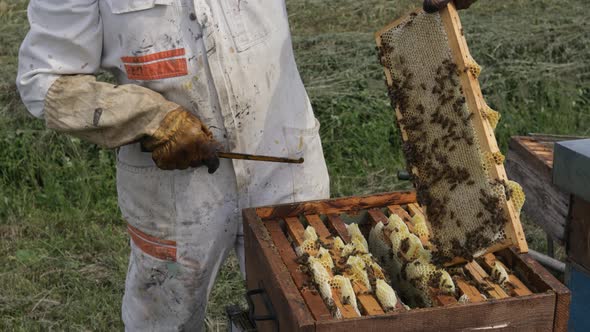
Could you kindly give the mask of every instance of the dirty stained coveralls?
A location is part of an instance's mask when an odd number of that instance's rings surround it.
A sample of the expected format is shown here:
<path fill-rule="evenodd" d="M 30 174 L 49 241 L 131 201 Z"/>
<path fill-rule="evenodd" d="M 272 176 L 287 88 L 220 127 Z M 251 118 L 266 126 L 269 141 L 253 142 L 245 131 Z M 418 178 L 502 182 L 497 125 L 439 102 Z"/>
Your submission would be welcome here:
<path fill-rule="evenodd" d="M 122 311 L 127 330 L 147 331 L 192 330 L 201 328 L 208 296 L 218 270 L 229 251 L 235 246 L 243 268 L 243 245 L 240 210 L 247 207 L 329 197 L 329 181 L 318 132 L 319 128 L 295 64 L 284 0 L 31 0 L 28 11 L 31 28 L 21 47 L 17 82 L 22 99 L 32 114 L 45 119 L 47 126 L 107 146 L 120 146 L 117 161 L 117 186 L 120 209 L 129 226 L 131 237 L 131 252 Z M 142 152 L 137 141 L 139 133 L 153 132 L 164 115 L 179 105 L 192 112 L 210 128 L 214 136 L 227 150 L 266 155 L 305 157 L 304 165 L 294 165 L 223 160 L 218 172 L 210 176 L 204 168 L 165 172 L 157 168 L 148 153 Z M 120 86 L 95 81 L 93 76 L 100 68 L 111 71 Z"/>

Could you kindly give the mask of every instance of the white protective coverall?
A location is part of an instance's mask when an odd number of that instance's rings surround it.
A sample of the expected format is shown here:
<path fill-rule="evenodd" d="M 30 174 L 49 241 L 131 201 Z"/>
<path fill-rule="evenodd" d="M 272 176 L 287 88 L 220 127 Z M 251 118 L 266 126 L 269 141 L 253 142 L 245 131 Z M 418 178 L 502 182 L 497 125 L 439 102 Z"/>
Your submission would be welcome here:
<path fill-rule="evenodd" d="M 29 7 L 30 30 L 21 48 L 17 83 L 22 99 L 32 114 L 45 119 L 49 127 L 75 134 L 105 146 L 117 146 L 137 139 L 135 127 L 151 127 L 177 104 L 194 113 L 212 131 L 214 138 L 230 151 L 279 156 L 305 157 L 305 163 L 301 165 L 222 160 L 219 170 L 211 176 L 204 167 L 180 171 L 164 171 L 157 168 L 148 153 L 142 152 L 138 143 L 124 145 L 118 150 L 117 183 L 120 209 L 129 226 L 131 253 L 122 310 L 123 320 L 128 331 L 169 331 L 201 329 L 209 292 L 219 268 L 229 251 L 235 246 L 243 266 L 243 241 L 241 230 L 241 208 L 329 197 L 329 181 L 319 136 L 319 124 L 315 118 L 295 63 L 284 0 L 31 0 Z M 94 82 L 93 76 L 101 68 L 112 72 L 121 86 Z M 66 76 L 73 80 L 58 84 Z"/>

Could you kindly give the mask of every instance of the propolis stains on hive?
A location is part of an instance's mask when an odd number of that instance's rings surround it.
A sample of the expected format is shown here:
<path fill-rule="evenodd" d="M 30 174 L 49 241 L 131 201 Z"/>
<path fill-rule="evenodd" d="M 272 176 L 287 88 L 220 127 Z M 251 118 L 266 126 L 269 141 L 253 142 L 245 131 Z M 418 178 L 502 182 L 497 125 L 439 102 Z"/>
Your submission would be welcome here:
<path fill-rule="evenodd" d="M 483 100 L 477 79 L 480 69 L 469 54 L 457 13 L 451 4 L 447 9 L 435 14 L 428 14 L 419 10 L 389 25 L 376 35 L 380 59 L 385 69 L 389 96 L 395 109 L 403 141 L 403 150 L 418 196 L 419 203 L 426 208 L 431 241 L 435 246 L 433 261 L 438 264 L 448 263 L 459 258 L 470 260 L 484 253 L 515 245 L 522 251 L 528 250 L 517 211 L 508 193 L 515 191 L 508 184 L 503 166 L 504 156 L 499 152 L 493 132 L 499 117 Z"/>

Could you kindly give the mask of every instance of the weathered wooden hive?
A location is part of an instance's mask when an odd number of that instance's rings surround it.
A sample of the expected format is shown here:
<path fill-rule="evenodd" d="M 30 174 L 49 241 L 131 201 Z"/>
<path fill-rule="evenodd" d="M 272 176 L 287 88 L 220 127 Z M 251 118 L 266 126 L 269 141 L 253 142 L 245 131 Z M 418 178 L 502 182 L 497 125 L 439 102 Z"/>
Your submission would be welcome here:
<path fill-rule="evenodd" d="M 244 210 L 244 224 L 248 289 L 255 295 L 251 305 L 252 315 L 265 320 L 257 320 L 258 330 L 344 330 L 355 329 L 412 331 L 477 329 L 564 330 L 567 324 L 569 297 L 567 289 L 525 253 L 527 248 L 518 215 L 523 197 L 518 187 L 507 180 L 493 132 L 498 115 L 485 106 L 477 80 L 479 70 L 469 55 L 457 13 L 452 5 L 437 14 L 427 14 L 419 10 L 389 25 L 376 35 L 380 58 L 384 66 L 390 95 L 404 140 L 404 150 L 417 192 L 402 192 L 255 208 Z"/>
<path fill-rule="evenodd" d="M 396 192 L 364 197 L 355 197 L 255 208 L 244 210 L 247 285 L 252 294 L 262 292 L 263 296 L 253 296 L 252 311 L 257 317 L 271 315 L 270 320 L 257 321 L 258 329 L 264 331 L 337 331 L 366 329 L 371 331 L 392 330 L 401 331 L 501 329 L 524 331 L 554 330 L 565 332 L 568 318 L 570 296 L 567 288 L 529 256 L 512 248 L 486 254 L 473 261 L 443 268 L 450 276 L 454 289 L 446 289 L 440 271 L 420 274 L 415 263 L 421 260 L 407 261 L 413 254 L 407 247 L 395 253 L 390 236 L 396 227 L 386 227 L 391 223 L 403 222 L 410 233 L 416 234 L 422 215 L 414 192 Z M 386 281 L 395 290 L 397 301 L 394 306 L 384 305 L 375 292 L 376 287 L 369 289 L 362 280 L 351 275 L 348 259 L 343 259 L 334 243 L 339 237 L 345 245 L 352 243 L 353 236 L 346 225 L 358 224 L 373 256 L 386 272 Z M 320 283 L 315 278 L 307 259 L 302 259 L 297 250 L 305 241 L 305 229 L 309 226 L 314 227 L 318 237 L 317 245 L 313 249 L 317 258 L 321 246 L 332 256 L 334 267 L 328 270 L 327 281 L 331 288 L 331 297 L 327 299 Z M 355 299 L 343 298 L 341 290 L 330 283 L 330 278 L 338 274 L 350 276 Z M 376 251 L 372 248 L 377 232 L 390 237 L 390 243 L 384 241 L 387 250 Z M 427 237 L 417 236 L 425 250 L 430 246 Z M 370 285 L 376 283 L 377 276 L 367 274 Z"/>

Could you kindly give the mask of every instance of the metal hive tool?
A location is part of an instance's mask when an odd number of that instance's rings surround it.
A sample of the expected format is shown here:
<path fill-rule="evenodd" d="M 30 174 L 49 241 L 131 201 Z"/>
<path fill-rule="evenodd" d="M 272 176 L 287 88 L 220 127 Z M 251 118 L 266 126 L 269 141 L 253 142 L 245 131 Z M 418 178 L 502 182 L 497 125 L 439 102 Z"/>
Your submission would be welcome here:
<path fill-rule="evenodd" d="M 452 3 L 439 13 L 431 14 L 418 10 L 392 23 L 376 34 L 380 58 L 385 70 L 389 95 L 396 113 L 403 141 L 403 151 L 416 188 L 419 202 L 425 208 L 431 235 L 431 241 L 435 247 L 432 261 L 437 264 L 448 264 L 466 260 L 510 246 L 516 246 L 520 251 L 527 252 L 527 246 L 519 219 L 519 212 L 523 199 L 522 191 L 518 185 L 508 180 L 503 165 L 504 157 L 499 151 L 493 131 L 499 119 L 499 114 L 488 107 L 483 99 L 477 78 L 481 69 L 470 56 L 456 10 Z"/>

